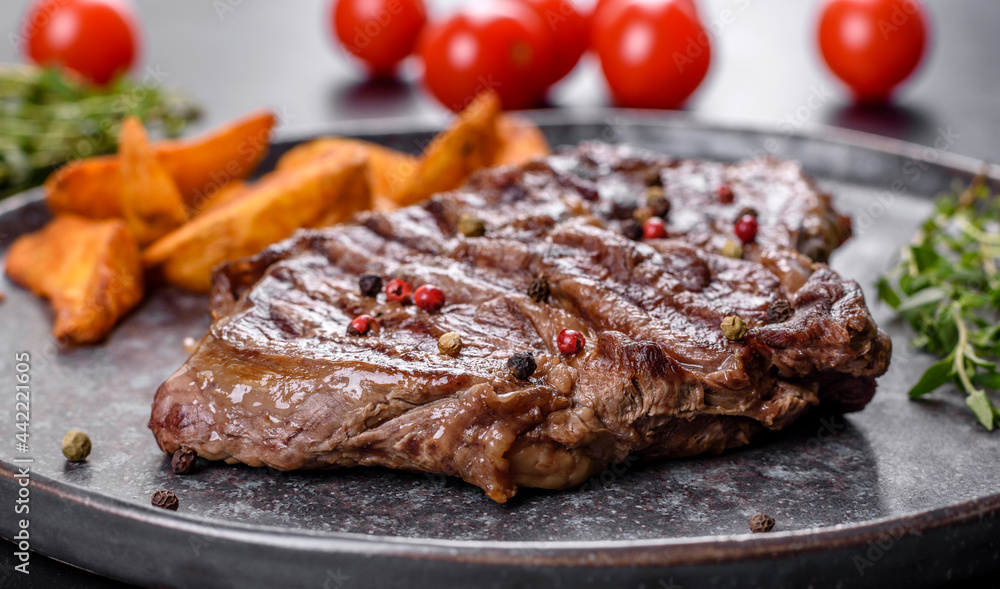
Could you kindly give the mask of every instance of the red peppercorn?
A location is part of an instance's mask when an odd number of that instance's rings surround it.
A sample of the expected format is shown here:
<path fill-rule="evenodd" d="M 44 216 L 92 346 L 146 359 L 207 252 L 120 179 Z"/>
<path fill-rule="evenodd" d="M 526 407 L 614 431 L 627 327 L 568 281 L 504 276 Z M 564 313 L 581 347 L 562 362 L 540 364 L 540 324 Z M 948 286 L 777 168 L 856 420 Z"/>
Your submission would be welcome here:
<path fill-rule="evenodd" d="M 718 197 L 720 202 L 724 204 L 731 204 L 734 200 L 734 194 L 732 189 L 730 185 L 724 183 L 718 187 L 716 193 Z"/>
<path fill-rule="evenodd" d="M 374 318 L 368 315 L 362 314 L 353 319 L 346 330 L 349 335 L 359 336 L 378 331 L 378 323 Z"/>
<path fill-rule="evenodd" d="M 421 309 L 430 313 L 434 313 L 440 310 L 445 304 L 445 294 L 441 289 L 435 286 L 425 284 L 416 289 L 413 295 L 415 304 Z"/>
<path fill-rule="evenodd" d="M 413 290 L 411 285 L 403 279 L 395 278 L 386 283 L 385 292 L 387 300 L 391 302 L 404 302 L 411 294 Z"/>
<path fill-rule="evenodd" d="M 565 355 L 572 355 L 582 350 L 585 344 L 585 338 L 581 332 L 569 329 L 562 329 L 557 337 L 557 346 L 560 352 Z"/>
<path fill-rule="evenodd" d="M 748 214 L 743 216 L 734 224 L 734 231 L 737 237 L 745 244 L 749 243 L 754 241 L 757 235 L 758 229 L 758 220 L 753 216 Z"/>
<path fill-rule="evenodd" d="M 643 237 L 646 239 L 660 239 L 668 237 L 665 223 L 660 217 L 652 217 L 643 222 Z"/>

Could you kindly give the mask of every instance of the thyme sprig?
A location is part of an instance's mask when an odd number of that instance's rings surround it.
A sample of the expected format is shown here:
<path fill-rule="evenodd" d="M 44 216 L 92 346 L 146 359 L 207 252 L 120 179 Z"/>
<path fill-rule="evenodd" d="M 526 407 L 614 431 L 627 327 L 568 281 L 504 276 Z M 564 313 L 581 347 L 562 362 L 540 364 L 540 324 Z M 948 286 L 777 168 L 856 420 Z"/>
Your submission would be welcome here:
<path fill-rule="evenodd" d="M 1000 373 L 996 364 L 1000 356 L 1000 276 L 997 265 L 1000 258 L 1000 195 L 992 194 L 980 176 L 963 192 L 942 197 L 937 200 L 934 213 L 924 222 L 910 244 L 903 247 L 898 264 L 881 278 L 878 285 L 879 297 L 893 308 L 915 330 L 912 345 L 943 358 L 928 368 L 909 392 L 910 398 L 919 398 L 950 382 L 966 393 L 966 404 L 982 425 L 991 430 L 1000 423 L 1000 410 L 993 404 L 987 390 L 1000 390 Z"/>
<path fill-rule="evenodd" d="M 105 87 L 95 87 L 58 71 L 30 66 L 2 65 L 0 69 L 0 197 L 39 183 L 57 166 L 72 159 L 115 152 L 119 124 L 126 116 L 135 115 L 165 136 L 177 136 L 187 123 L 198 115 L 197 109 L 191 101 L 154 83 L 122 77 Z"/>

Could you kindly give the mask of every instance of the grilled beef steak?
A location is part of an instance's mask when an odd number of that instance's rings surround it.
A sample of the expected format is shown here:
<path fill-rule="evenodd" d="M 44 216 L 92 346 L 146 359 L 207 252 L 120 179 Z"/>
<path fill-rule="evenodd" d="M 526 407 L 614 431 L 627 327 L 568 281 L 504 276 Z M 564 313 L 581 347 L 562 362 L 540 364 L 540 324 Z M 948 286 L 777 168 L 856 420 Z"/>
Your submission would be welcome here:
<path fill-rule="evenodd" d="M 816 404 L 853 412 L 868 403 L 890 359 L 890 340 L 873 322 L 858 284 L 837 275 L 821 261 L 848 236 L 849 226 L 795 164 L 773 160 L 726 164 L 671 160 L 625 147 L 587 144 L 523 166 L 482 171 L 463 189 L 393 213 L 365 213 L 351 223 L 301 233 L 250 258 L 218 267 L 210 304 L 215 322 L 189 361 L 156 392 L 150 425 L 162 450 L 170 453 L 187 446 L 204 458 L 289 469 L 376 465 L 460 476 L 503 503 L 521 487 L 563 488 L 576 485 L 630 454 L 651 458 L 690 456 L 746 444 L 756 431 L 783 428 Z M 366 272 L 442 288 L 447 304 L 437 314 L 360 293 L 357 279 Z M 733 236 L 733 220 L 747 207 L 755 209 L 760 231 L 739 260 L 718 253 Z M 624 236 L 633 217 L 663 211 L 662 195 L 669 201 L 667 239 L 636 241 Z M 576 355 L 560 355 L 556 335 L 566 327 L 583 333 L 587 344 Z M 515 378 L 506 366 L 509 357 L 531 351 L 538 367 L 527 381 Z M 463 214 L 479 216 L 487 228 L 483 237 L 464 237 L 456 228 Z M 348 323 L 361 313 L 375 317 L 380 329 L 361 336 L 347 334 Z M 456 357 L 440 353 L 436 341 L 445 332 L 459 332 L 464 345 Z M 741 317 L 749 329 L 742 339 L 730 341 L 719 326 L 730 315 Z M 538 275 L 546 276 L 552 294 L 538 303 L 528 293 Z"/>

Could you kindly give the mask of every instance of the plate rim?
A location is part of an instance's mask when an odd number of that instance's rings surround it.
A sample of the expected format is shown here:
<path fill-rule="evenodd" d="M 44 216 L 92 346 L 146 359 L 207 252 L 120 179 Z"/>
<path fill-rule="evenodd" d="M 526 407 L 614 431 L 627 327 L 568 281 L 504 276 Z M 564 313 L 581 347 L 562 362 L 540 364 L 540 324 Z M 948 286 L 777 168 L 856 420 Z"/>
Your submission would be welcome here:
<path fill-rule="evenodd" d="M 183 513 L 167 513 L 152 507 L 94 492 L 87 499 L 73 494 L 73 486 L 41 474 L 32 474 L 32 489 L 75 504 L 82 509 L 94 509 L 106 517 L 226 539 L 239 544 L 290 546 L 326 553 L 353 554 L 374 554 L 420 559 L 445 560 L 458 563 L 569 567 L 693 565 L 775 558 L 863 546 L 902 529 L 913 534 L 1000 517 L 1000 493 L 906 515 L 831 526 L 757 534 L 744 534 L 622 540 L 546 541 L 508 541 L 456 540 L 303 530 L 219 520 L 207 520 Z M 787 134 L 766 125 L 710 121 L 685 113 L 611 108 L 589 108 L 585 109 L 518 111 L 542 126 L 561 126 L 607 124 L 611 118 L 626 124 L 656 126 L 665 128 L 754 134 L 839 145 L 883 153 L 929 163 L 944 170 L 967 175 L 984 174 L 991 182 L 1000 183 L 1000 165 L 910 142 L 853 130 L 814 124 Z M 313 133 L 279 132 L 272 146 L 283 147 L 328 134 L 365 138 L 439 131 L 443 125 L 422 118 L 392 118 L 384 119 L 361 119 L 321 126 Z M 0 200 L 0 216 L 44 200 L 42 187 L 35 187 Z M 5 457 L 0 460 L 0 479 L 6 486 L 15 485 L 16 466 Z M 924 156 L 930 148 L 937 154 L 933 162 Z"/>

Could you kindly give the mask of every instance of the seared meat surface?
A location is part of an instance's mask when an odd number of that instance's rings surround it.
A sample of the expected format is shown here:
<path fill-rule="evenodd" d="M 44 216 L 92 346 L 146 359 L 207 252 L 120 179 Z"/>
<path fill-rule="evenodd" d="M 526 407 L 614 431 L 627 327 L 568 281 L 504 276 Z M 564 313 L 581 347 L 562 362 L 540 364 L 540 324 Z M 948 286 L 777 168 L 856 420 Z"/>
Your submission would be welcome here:
<path fill-rule="evenodd" d="M 849 225 L 793 163 L 769 160 L 727 164 L 672 160 L 625 147 L 589 144 L 519 167 L 481 171 L 462 189 L 392 213 L 365 213 L 351 223 L 304 232 L 251 258 L 218 267 L 210 303 L 215 322 L 190 359 L 156 393 L 150 425 L 163 451 L 192 448 L 203 458 L 289 469 L 376 465 L 460 476 L 503 503 L 521 486 L 559 488 L 574 486 L 630 454 L 651 458 L 689 456 L 747 444 L 755 431 L 783 428 L 812 407 L 823 403 L 842 411 L 860 410 L 874 394 L 875 378 L 887 370 L 891 341 L 872 321 L 859 285 L 836 274 L 821 261 L 849 235 Z M 358 277 L 370 272 L 442 288 L 448 300 L 439 314 L 359 293 Z M 661 186 L 670 204 L 667 239 L 635 241 L 623 236 L 623 225 L 653 186 Z M 755 208 L 761 229 L 740 260 L 717 253 L 733 237 L 732 222 L 744 207 Z M 538 368 L 527 382 L 513 378 L 505 364 L 509 357 L 524 350 L 533 352 Z M 555 336 L 567 327 L 585 335 L 585 349 L 572 357 L 559 354 Z M 486 221 L 486 236 L 466 238 L 455 230 L 462 214 L 474 214 Z M 347 324 L 360 313 L 378 318 L 378 334 L 348 336 Z M 727 340 L 719 326 L 727 315 L 739 315 L 750 329 L 740 341 Z M 436 340 L 446 332 L 459 332 L 465 345 L 456 358 L 439 353 Z M 526 292 L 539 274 L 547 276 L 552 295 L 537 303 Z M 768 308 L 777 301 L 789 302 L 792 316 L 768 319 Z M 722 203 L 717 191 L 724 182 L 733 193 L 732 203 Z"/>

